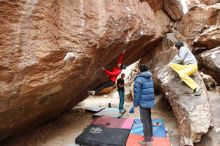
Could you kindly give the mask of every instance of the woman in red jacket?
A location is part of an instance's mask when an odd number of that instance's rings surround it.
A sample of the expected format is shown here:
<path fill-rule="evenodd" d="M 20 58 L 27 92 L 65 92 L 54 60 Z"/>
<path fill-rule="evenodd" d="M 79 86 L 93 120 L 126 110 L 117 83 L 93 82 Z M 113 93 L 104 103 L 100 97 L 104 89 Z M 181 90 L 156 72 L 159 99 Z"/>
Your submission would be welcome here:
<path fill-rule="evenodd" d="M 106 73 L 105 74 L 109 76 L 109 80 L 100 84 L 100 85 L 93 90 L 92 91 L 88 91 L 88 92 L 90 95 L 94 95 L 98 93 L 103 89 L 109 87 L 114 86 L 118 76 L 122 71 L 122 69 L 125 69 L 126 67 L 123 63 L 122 65 L 123 58 L 125 51 L 124 49 L 122 53 L 121 53 L 119 58 L 117 62 L 117 66 L 112 69 L 114 70 L 110 71 L 108 70 L 103 67 L 102 66 L 102 70 Z"/>

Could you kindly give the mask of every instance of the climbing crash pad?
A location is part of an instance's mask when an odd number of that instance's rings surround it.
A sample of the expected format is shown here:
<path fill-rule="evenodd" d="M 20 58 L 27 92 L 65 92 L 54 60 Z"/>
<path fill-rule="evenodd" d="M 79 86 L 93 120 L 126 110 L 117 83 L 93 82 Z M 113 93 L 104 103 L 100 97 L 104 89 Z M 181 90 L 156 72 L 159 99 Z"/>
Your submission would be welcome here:
<path fill-rule="evenodd" d="M 96 106 L 89 106 L 91 107 L 87 107 L 86 110 L 86 111 L 96 113 L 106 108 L 102 107 Z"/>
<path fill-rule="evenodd" d="M 163 119 L 154 119 L 153 121 L 152 119 L 153 129 L 153 138 L 152 145 L 155 146 L 171 146 L 169 139 L 166 134 L 165 129 L 164 123 Z M 140 119 L 135 119 L 134 123 L 129 136 L 127 142 L 126 146 L 140 146 L 139 142 L 144 140 L 143 135 L 144 135 L 143 130 L 143 126 Z"/>
<path fill-rule="evenodd" d="M 126 146 L 140 146 L 139 142 L 144 140 L 143 136 L 135 134 L 130 134 L 127 141 Z M 152 145 L 155 146 L 171 146 L 170 142 L 168 138 L 157 137 L 153 137 Z"/>
<path fill-rule="evenodd" d="M 93 115 L 94 117 L 98 117 L 105 116 L 114 117 L 118 118 L 122 116 L 125 112 L 125 110 L 121 113 L 120 113 L 118 108 L 106 108 L 102 110 L 101 111 L 94 114 Z"/>
<path fill-rule="evenodd" d="M 129 129 L 110 128 L 94 125 L 90 125 L 86 130 L 75 139 L 75 143 L 80 145 L 91 146 L 126 146 L 126 144 L 130 131 Z"/>
<path fill-rule="evenodd" d="M 152 119 L 153 127 L 153 136 L 156 137 L 163 137 L 163 138 L 167 137 L 166 135 L 164 121 L 163 123 L 163 119 L 154 119 L 153 121 Z M 140 119 L 135 119 L 134 124 L 131 130 L 131 134 L 136 134 L 144 136 L 142 135 L 144 135 L 143 131 L 143 127 L 142 123 Z"/>
<path fill-rule="evenodd" d="M 92 125 L 96 125 L 103 126 L 109 128 L 114 128 L 127 129 L 131 129 L 132 125 L 133 125 L 134 119 L 132 118 L 116 118 L 107 116 L 104 116 L 100 117 L 94 120 L 93 121 L 91 124 Z"/>

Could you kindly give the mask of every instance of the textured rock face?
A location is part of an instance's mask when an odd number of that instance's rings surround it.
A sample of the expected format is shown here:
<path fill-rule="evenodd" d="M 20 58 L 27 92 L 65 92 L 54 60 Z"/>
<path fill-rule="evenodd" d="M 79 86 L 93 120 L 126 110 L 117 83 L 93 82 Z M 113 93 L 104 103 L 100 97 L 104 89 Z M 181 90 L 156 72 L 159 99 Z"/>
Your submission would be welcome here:
<path fill-rule="evenodd" d="M 169 15 L 172 19 L 172 20 L 176 21 L 181 19 L 183 15 L 183 8 L 179 0 L 165 0 L 164 3 L 164 8 L 165 10 Z"/>
<path fill-rule="evenodd" d="M 147 3 L 148 1 L 148 3 L 154 11 L 155 12 L 162 9 L 163 7 L 164 1 L 160 0 L 145 0 Z"/>
<path fill-rule="evenodd" d="M 177 31 L 178 31 L 185 37 L 190 45 L 197 35 L 201 33 L 203 29 L 210 27 L 212 25 L 219 25 L 220 23 L 220 18 L 219 20 L 220 14 L 220 3 L 210 6 L 202 5 L 195 6 L 189 10 L 189 12 L 185 15 L 184 15 L 182 19 L 177 25 Z"/>
<path fill-rule="evenodd" d="M 183 15 L 183 8 L 180 1 L 178 0 L 163 0 L 165 1 L 159 0 L 144 0 L 147 1 L 152 8 L 153 8 L 154 12 L 156 12 L 160 10 L 164 9 L 167 14 L 169 15 L 172 20 L 176 21 L 181 19 Z"/>
<path fill-rule="evenodd" d="M 210 75 L 219 83 L 220 83 L 220 58 L 219 60 L 220 56 L 220 47 L 216 47 L 218 48 L 215 48 L 211 50 L 206 51 L 200 54 L 199 58 L 198 58 L 201 70 L 206 73 Z"/>
<path fill-rule="evenodd" d="M 159 45 L 158 44 L 162 39 L 164 35 L 165 34 L 171 30 L 170 26 L 171 20 L 168 15 L 163 11 L 165 10 L 159 10 L 155 12 L 155 30 L 156 31 L 154 36 L 151 38 L 150 42 L 148 42 L 144 44 L 144 42 L 140 42 L 139 46 L 140 45 L 144 47 L 144 48 L 142 52 L 138 54 L 139 58 L 139 59 L 145 56 L 145 55 L 150 53 L 155 50 L 155 46 Z M 130 58 L 136 55 L 131 55 L 133 56 L 129 56 L 125 57 L 125 60 L 127 60 L 129 64 L 134 63 L 130 61 L 135 59 Z M 136 52 L 137 50 L 133 50 L 132 54 Z M 136 47 L 132 45 L 134 44 L 131 45 L 134 47 Z M 152 56 L 151 57 L 152 59 Z"/>
<path fill-rule="evenodd" d="M 169 33 L 165 34 L 161 42 L 157 44 L 154 49 L 143 57 L 141 59 L 140 63 L 142 63 L 147 64 L 147 65 L 153 74 L 154 83 L 157 90 L 158 89 L 160 84 L 157 82 L 157 78 L 156 76 L 159 69 L 165 65 L 167 65 L 173 58 L 176 54 L 177 53 L 170 48 L 174 45 L 173 44 L 177 41 L 176 35 L 175 37 L 174 33 Z"/>
<path fill-rule="evenodd" d="M 112 64 L 121 51 L 123 47 L 129 49 L 126 55 L 127 61 L 133 62 L 139 58 L 144 52 L 143 48 L 151 39 L 155 34 L 154 15 L 152 10 L 146 2 L 140 2 L 135 0 L 117 1 L 89 0 L 59 0 L 55 1 L 49 0 L 42 0 L 32 1 L 20 0 L 12 2 L 7 0 L 0 0 L 0 19 L 1 23 L 0 36 L 0 121 L 0 140 L 7 137 L 16 131 L 21 131 L 29 127 L 33 127 L 49 119 L 58 115 L 65 110 L 69 109 L 87 96 L 86 90 L 91 89 L 101 81 L 100 75 L 104 76 L 100 70 L 100 66 L 105 66 Z M 64 63 L 63 58 L 67 52 L 71 52 L 74 56 L 73 60 Z"/>
<path fill-rule="evenodd" d="M 163 66 L 168 64 L 173 58 L 174 54 L 176 54 L 177 53 L 170 48 L 174 45 L 173 44 L 177 41 L 177 39 L 173 33 L 169 33 L 165 34 L 161 42 L 148 54 L 141 59 L 142 64 L 143 63 L 146 63 L 151 70 L 155 70 Z"/>
<path fill-rule="evenodd" d="M 205 48 L 210 49 L 220 46 L 220 26 L 212 26 L 206 30 L 201 34 L 197 37 L 195 39 L 193 42 L 193 46 L 200 47 L 207 47 Z"/>
<path fill-rule="evenodd" d="M 155 13 L 155 17 L 156 17 L 155 21 L 156 29 L 156 33 L 155 38 L 162 38 L 164 34 L 166 34 L 169 30 L 170 32 L 170 26 L 171 20 L 167 14 L 166 14 L 164 10 L 160 10 L 156 12 Z"/>
<path fill-rule="evenodd" d="M 220 144 L 220 138 L 219 140 L 220 134 L 220 105 L 219 107 L 220 103 L 220 95 L 216 93 L 212 92 L 208 92 L 209 98 L 209 102 L 212 116 L 212 120 L 213 128 L 208 132 L 209 133 L 205 135 L 200 143 L 195 146 L 219 146 Z"/>
<path fill-rule="evenodd" d="M 167 32 L 171 31 L 170 25 L 171 21 L 171 20 L 167 14 L 162 10 L 158 10 L 160 11 L 155 12 L 155 18 L 156 16 L 155 22 L 155 26 L 156 32 L 154 36 L 150 41 L 151 42 L 147 44 L 144 48 L 144 53 L 141 54 L 143 55 L 139 55 L 140 58 L 139 59 L 145 56 L 150 56 L 151 59 L 155 57 L 149 55 L 150 53 L 151 55 L 153 51 L 154 52 L 156 48 L 155 48 L 159 43 L 160 45 L 160 41 L 164 38 L 163 37 Z M 126 59 L 130 60 L 129 55 L 127 59 L 126 57 Z M 128 62 L 131 63 L 133 62 Z"/>
<path fill-rule="evenodd" d="M 217 83 L 214 79 L 212 79 L 214 78 L 209 75 L 205 74 L 202 72 L 201 71 L 201 76 L 206 87 L 208 91 L 212 91 L 216 89 Z"/>
<path fill-rule="evenodd" d="M 180 134 L 181 142 L 180 140 L 181 146 L 183 146 L 187 145 L 192 146 L 194 142 L 195 143 L 200 141 L 201 139 L 202 134 L 207 133 L 209 128 L 211 124 L 211 118 L 206 89 L 203 82 L 202 81 L 201 77 L 197 74 L 195 75 L 194 80 L 199 84 L 203 91 L 203 93 L 200 97 L 193 96 L 192 91 L 188 86 L 183 83 L 180 79 L 176 77 L 174 71 L 171 71 L 171 69 L 167 67 L 169 66 L 164 66 L 163 68 L 158 71 L 157 77 L 160 83 L 161 87 L 161 92 L 165 95 L 169 102 L 178 121 L 179 125 Z"/>
<path fill-rule="evenodd" d="M 201 0 L 201 2 L 207 5 L 213 5 L 217 3 L 220 3 L 220 0 Z"/>
<path fill-rule="evenodd" d="M 195 6 L 196 5 L 202 4 L 209 5 L 213 5 L 219 3 L 220 3 L 220 0 L 188 0 L 187 2 L 187 6 L 188 4 L 189 9 Z"/>

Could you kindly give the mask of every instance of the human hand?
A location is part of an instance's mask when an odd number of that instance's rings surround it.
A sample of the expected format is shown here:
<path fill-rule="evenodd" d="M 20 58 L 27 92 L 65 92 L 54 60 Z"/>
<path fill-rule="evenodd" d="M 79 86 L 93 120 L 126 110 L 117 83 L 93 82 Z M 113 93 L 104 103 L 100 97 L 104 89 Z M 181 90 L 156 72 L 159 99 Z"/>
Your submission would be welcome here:
<path fill-rule="evenodd" d="M 172 50 L 176 51 L 177 50 L 174 44 L 171 48 Z"/>
<path fill-rule="evenodd" d="M 134 113 L 134 107 L 132 107 L 129 111 L 129 113 Z"/>
<path fill-rule="evenodd" d="M 125 49 L 122 51 L 123 55 L 126 51 L 126 49 Z"/>
<path fill-rule="evenodd" d="M 100 70 L 105 71 L 105 68 L 103 67 L 100 68 L 102 69 Z"/>

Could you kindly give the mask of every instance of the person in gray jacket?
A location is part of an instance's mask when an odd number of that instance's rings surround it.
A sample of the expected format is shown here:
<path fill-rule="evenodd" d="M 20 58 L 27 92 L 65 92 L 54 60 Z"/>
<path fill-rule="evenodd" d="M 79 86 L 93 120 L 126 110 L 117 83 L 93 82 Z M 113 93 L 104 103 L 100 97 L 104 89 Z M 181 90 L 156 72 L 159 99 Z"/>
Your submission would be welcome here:
<path fill-rule="evenodd" d="M 152 74 L 148 71 L 147 65 L 141 64 L 139 67 L 140 73 L 136 76 L 134 86 L 134 99 L 133 106 L 135 107 L 139 106 L 140 110 L 140 115 L 141 121 L 143 124 L 144 137 L 144 141 L 138 142 L 141 144 L 139 145 L 148 146 L 152 146 L 152 142 L 153 130 L 152 125 L 151 110 L 155 105 L 154 82 L 153 84 Z"/>
<path fill-rule="evenodd" d="M 198 71 L 198 67 L 196 58 L 195 57 L 190 50 L 186 47 L 184 45 L 181 41 L 179 41 L 175 43 L 175 47 L 173 48 L 177 49 L 178 53 L 175 57 L 171 62 L 169 65 L 172 69 L 176 71 L 181 79 L 192 89 L 195 96 L 200 96 L 201 94 L 200 88 L 196 82 L 191 78 L 190 77 L 190 76 Z"/>

